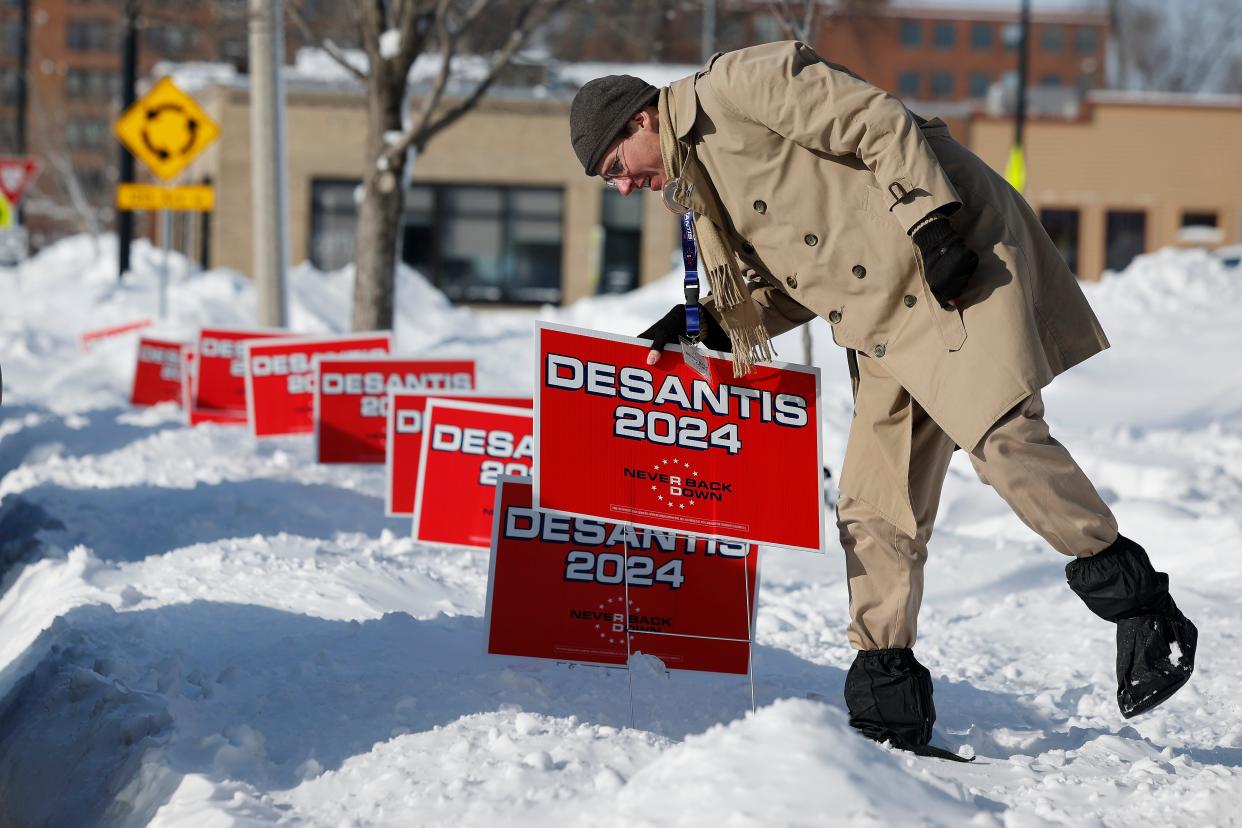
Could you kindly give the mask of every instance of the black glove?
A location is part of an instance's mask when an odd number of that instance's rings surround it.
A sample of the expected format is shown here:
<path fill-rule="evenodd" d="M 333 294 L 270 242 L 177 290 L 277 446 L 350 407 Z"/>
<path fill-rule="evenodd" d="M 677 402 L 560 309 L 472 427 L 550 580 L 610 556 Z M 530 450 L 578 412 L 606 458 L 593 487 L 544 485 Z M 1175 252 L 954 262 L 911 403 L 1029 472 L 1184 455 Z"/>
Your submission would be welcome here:
<path fill-rule="evenodd" d="M 679 336 L 685 335 L 685 305 L 677 304 L 657 322 L 638 335 L 639 338 L 652 339 L 652 350 L 662 351 L 666 345 L 676 343 Z M 705 309 L 700 310 L 700 324 L 703 336 L 701 341 L 705 347 L 714 351 L 731 352 L 732 344 L 727 334 L 712 314 Z"/>
<path fill-rule="evenodd" d="M 944 217 L 938 216 L 914 231 L 913 240 L 921 252 L 926 280 L 937 301 L 943 306 L 961 294 L 978 265 L 978 256 L 966 246 L 965 242 Z"/>

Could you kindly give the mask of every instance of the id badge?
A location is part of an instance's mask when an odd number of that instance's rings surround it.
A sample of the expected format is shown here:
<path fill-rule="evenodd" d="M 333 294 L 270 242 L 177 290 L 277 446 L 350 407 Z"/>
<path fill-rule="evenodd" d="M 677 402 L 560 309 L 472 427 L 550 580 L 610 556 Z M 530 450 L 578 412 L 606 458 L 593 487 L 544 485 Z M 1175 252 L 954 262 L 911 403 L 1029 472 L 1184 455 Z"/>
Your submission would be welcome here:
<path fill-rule="evenodd" d="M 684 336 L 679 336 L 684 362 L 705 379 L 709 382 L 713 381 L 711 370 L 706 352 L 696 343 Z"/>

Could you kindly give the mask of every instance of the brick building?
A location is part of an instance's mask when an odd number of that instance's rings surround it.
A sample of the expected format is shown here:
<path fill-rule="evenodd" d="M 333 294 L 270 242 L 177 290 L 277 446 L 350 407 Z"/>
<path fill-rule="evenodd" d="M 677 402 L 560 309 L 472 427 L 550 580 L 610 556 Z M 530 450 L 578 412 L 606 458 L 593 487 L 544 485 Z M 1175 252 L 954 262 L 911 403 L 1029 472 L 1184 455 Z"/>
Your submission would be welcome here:
<path fill-rule="evenodd" d="M 23 221 L 30 231 L 35 249 L 65 234 L 113 228 L 113 199 L 120 150 L 111 127 L 121 108 L 122 49 L 126 0 L 30 0 L 27 77 L 26 152 L 40 157 L 44 170 L 23 204 Z M 247 60 L 246 0 L 215 0 L 199 4 L 166 0 L 141 0 L 138 22 L 138 78 L 149 77 L 152 68 L 161 61 L 207 61 L 229 63 L 244 71 Z M 0 154 L 12 154 L 18 145 L 16 108 L 21 0 L 0 0 Z M 341 5 L 322 0 L 303 3 L 309 17 L 341 40 Z M 288 32 L 286 53 L 290 56 L 299 42 L 297 31 Z M 343 28 L 347 44 L 350 29 Z"/>
<path fill-rule="evenodd" d="M 1018 1 L 1010 0 L 893 0 L 842 6 L 849 11 L 825 18 L 817 27 L 813 45 L 825 58 L 847 66 L 873 83 L 910 101 L 940 103 L 983 99 L 991 86 L 1017 70 Z M 589 5 L 565 12 L 548 39 L 555 55 L 570 60 L 700 63 L 703 49 L 702 3 L 672 4 L 655 0 L 597 0 Z M 1109 17 L 1096 0 L 1034 0 L 1030 52 L 1030 84 L 1047 88 L 1067 88 L 1080 93 L 1103 86 Z M 774 11 L 776 4 L 759 0 L 719 0 L 714 49 L 722 51 L 789 38 L 789 31 Z M 790 17 L 797 19 L 802 12 L 794 5 Z"/>

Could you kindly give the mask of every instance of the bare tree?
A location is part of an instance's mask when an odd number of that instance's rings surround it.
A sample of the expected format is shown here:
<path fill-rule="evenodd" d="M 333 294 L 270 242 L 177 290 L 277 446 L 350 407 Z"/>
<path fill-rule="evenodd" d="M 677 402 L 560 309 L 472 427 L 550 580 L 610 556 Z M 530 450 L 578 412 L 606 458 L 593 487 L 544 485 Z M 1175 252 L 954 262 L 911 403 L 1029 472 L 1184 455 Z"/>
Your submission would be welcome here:
<path fill-rule="evenodd" d="M 1242 4 L 1235 0 L 1181 0 L 1174 4 L 1155 0 L 1109 0 L 1111 35 L 1114 42 L 1114 84 L 1117 88 L 1186 93 L 1209 92 L 1242 92 L 1242 83 L 1233 70 L 1242 55 Z"/>
<path fill-rule="evenodd" d="M 365 86 L 367 101 L 366 162 L 356 236 L 356 268 L 352 320 L 354 330 L 391 329 L 393 320 L 398 237 L 404 200 L 403 183 L 409 151 L 420 154 L 432 139 L 475 107 L 513 57 L 545 20 L 569 0 L 360 0 L 348 3 L 368 63 L 361 69 L 329 41 L 316 39 L 336 61 Z M 486 71 L 462 95 L 451 99 L 446 95 L 456 57 L 464 53 L 475 33 L 482 34 L 494 28 L 498 15 L 507 18 L 506 37 L 486 57 Z M 423 54 L 435 54 L 438 69 L 426 93 L 406 111 L 408 77 L 416 59 Z M 290 6 L 292 21 L 310 40 L 315 35 L 300 9 Z M 491 38 L 473 38 L 482 44 Z"/>
<path fill-rule="evenodd" d="M 814 47 L 820 26 L 833 19 L 854 21 L 883 14 L 888 4 L 888 0 L 769 0 L 769 4 L 786 37 L 804 42 Z"/>

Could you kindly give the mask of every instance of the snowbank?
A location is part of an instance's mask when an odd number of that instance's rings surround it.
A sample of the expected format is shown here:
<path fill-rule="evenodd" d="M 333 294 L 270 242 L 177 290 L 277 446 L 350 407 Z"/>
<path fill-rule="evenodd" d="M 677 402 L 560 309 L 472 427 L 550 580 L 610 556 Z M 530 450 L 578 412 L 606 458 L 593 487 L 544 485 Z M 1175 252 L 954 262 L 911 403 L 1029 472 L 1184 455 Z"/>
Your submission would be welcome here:
<path fill-rule="evenodd" d="M 1185 691 L 1150 715 L 1125 723 L 1113 703 L 1112 628 L 1095 620 L 1064 587 L 1063 562 L 1024 527 L 957 456 L 949 473 L 929 564 L 918 654 L 936 676 L 937 744 L 980 757 L 973 765 L 918 759 L 861 740 L 848 728 L 839 692 L 853 654 L 844 638 L 848 592 L 839 547 L 824 557 L 765 550 L 753 687 L 737 677 L 667 674 L 638 656 L 632 672 L 493 659 L 481 653 L 487 555 L 413 543 L 407 522 L 383 518 L 382 469 L 315 466 L 308 439 L 255 440 L 222 426 L 185 429 L 172 406 L 133 411 L 127 403 L 136 334 L 79 350 L 81 332 L 156 314 L 160 251 L 138 244 L 133 278 L 115 282 L 112 240 L 62 242 L 19 269 L 0 270 L 0 351 L 6 383 L 0 440 L 0 824 L 149 825 L 552 825 L 1126 825 L 1235 824 L 1242 809 L 1242 724 L 1235 713 L 1242 564 L 1233 552 L 1242 542 L 1242 278 L 1217 255 L 1169 250 L 1138 258 L 1127 271 L 1084 286 L 1114 345 L 1047 389 L 1051 422 L 1132 534 L 1171 575 L 1179 603 L 1203 630 L 1202 667 Z M 568 308 L 506 311 L 455 308 L 416 272 L 402 271 L 397 294 L 397 341 L 404 351 L 477 358 L 483 387 L 528 393 L 536 317 L 633 334 L 679 299 L 674 275 L 628 295 L 591 298 Z M 240 273 L 196 270 L 174 255 L 169 315 L 157 332 L 189 339 L 202 324 L 253 325 L 255 296 Z M 353 274 L 299 267 L 289 273 L 292 327 L 303 332 L 345 329 Z M 812 326 L 815 359 L 825 372 L 825 460 L 838 471 L 851 407 L 843 356 L 819 322 Z M 796 332 L 776 344 L 787 359 L 802 353 Z"/>

